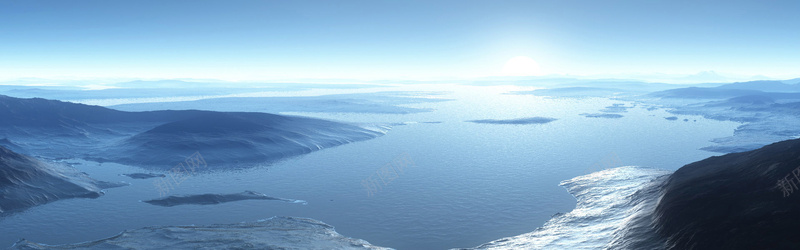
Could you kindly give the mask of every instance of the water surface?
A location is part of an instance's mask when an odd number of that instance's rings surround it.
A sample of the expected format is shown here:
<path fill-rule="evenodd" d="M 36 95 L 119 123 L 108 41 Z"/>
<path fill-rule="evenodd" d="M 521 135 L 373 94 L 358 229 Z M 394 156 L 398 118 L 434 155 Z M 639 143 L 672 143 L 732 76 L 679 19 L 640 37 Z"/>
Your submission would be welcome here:
<path fill-rule="evenodd" d="M 275 197 L 308 201 L 308 205 L 273 201 L 251 200 L 212 205 L 195 205 L 160 207 L 141 202 L 159 197 L 159 190 L 153 185 L 154 179 L 132 179 L 119 174 L 141 172 L 139 168 L 110 163 L 98 163 L 72 159 L 78 169 L 99 180 L 131 182 L 132 186 L 108 190 L 101 198 L 63 200 L 28 210 L 0 220 L 0 245 L 8 246 L 20 238 L 51 244 L 71 243 L 113 236 L 123 230 L 156 225 L 197 225 L 251 221 L 278 216 L 310 217 L 332 225 L 343 235 L 366 240 L 375 245 L 404 249 L 440 249 L 475 246 L 497 239 L 533 231 L 557 212 L 568 212 L 575 207 L 575 200 L 559 183 L 583 174 L 607 168 L 629 165 L 674 170 L 683 165 L 716 154 L 698 149 L 711 145 L 710 139 L 732 135 L 737 123 L 708 120 L 698 116 L 683 116 L 677 121 L 665 120 L 669 113 L 637 106 L 620 113 L 624 117 L 615 119 L 586 117 L 581 113 L 595 113 L 618 102 L 632 107 L 634 103 L 602 98 L 554 98 L 526 95 L 509 95 L 508 91 L 525 89 L 510 86 L 478 87 L 447 85 L 418 85 L 404 90 L 437 91 L 439 98 L 451 98 L 455 101 L 409 104 L 405 106 L 435 110 L 431 112 L 408 114 L 325 113 L 299 112 L 283 114 L 309 116 L 348 122 L 393 125 L 386 135 L 374 139 L 330 148 L 270 165 L 242 170 L 207 172 L 191 176 L 171 190 L 169 194 L 186 195 L 213 193 L 237 193 L 249 190 Z M 414 163 L 370 196 L 362 182 L 399 157 L 407 157 Z M 548 116 L 557 120 L 542 124 L 482 124 L 465 121 L 491 119 L 501 120 Z"/>

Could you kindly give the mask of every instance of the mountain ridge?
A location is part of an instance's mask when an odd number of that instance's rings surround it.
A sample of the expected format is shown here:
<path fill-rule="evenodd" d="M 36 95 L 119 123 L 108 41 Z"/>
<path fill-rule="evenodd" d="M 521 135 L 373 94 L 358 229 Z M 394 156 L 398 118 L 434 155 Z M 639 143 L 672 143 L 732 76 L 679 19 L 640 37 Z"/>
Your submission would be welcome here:
<path fill-rule="evenodd" d="M 83 158 L 103 162 L 114 162 L 149 168 L 168 169 L 173 163 L 182 161 L 185 156 L 201 151 L 216 168 L 232 165 L 248 164 L 255 165 L 272 162 L 282 159 L 352 142 L 374 138 L 384 134 L 386 127 L 369 128 L 357 125 L 304 117 L 252 112 L 222 112 L 195 110 L 175 110 L 132 112 L 120 111 L 103 107 L 37 98 L 23 99 L 0 95 L 0 116 L 5 118 L 0 123 L 0 137 L 26 146 L 25 150 L 41 157 L 60 158 Z"/>
<path fill-rule="evenodd" d="M 663 194 L 656 207 L 654 224 L 659 234 L 666 239 L 670 249 L 779 249 L 800 247 L 800 239 L 795 222 L 800 220 L 800 194 L 796 194 L 800 171 L 800 138 L 771 144 L 755 150 L 712 157 L 681 167 L 669 177 L 662 188 Z M 787 178 L 792 181 L 793 188 L 788 191 L 780 188 Z"/>

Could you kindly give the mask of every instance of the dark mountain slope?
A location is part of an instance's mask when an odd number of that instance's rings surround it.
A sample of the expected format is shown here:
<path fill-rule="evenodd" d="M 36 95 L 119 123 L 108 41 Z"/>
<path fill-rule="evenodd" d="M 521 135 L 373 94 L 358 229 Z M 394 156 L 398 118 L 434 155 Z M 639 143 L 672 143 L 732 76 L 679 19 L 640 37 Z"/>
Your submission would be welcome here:
<path fill-rule="evenodd" d="M 143 167 L 167 169 L 198 151 L 218 168 L 233 165 L 273 162 L 281 159 L 351 142 L 369 139 L 382 135 L 383 131 L 379 129 L 372 130 L 353 125 L 309 118 L 260 113 L 200 111 L 196 110 L 171 111 L 125 112 L 101 107 L 36 98 L 28 99 L 0 96 L 0 137 L 25 145 L 25 150 L 36 155 L 57 158 L 70 158 L 74 157 L 129 164 Z"/>
<path fill-rule="evenodd" d="M 46 163 L 30 157 L 16 153 L 0 146 L 0 217 L 31 207 L 62 199 L 73 198 L 96 198 L 102 195 L 101 189 L 119 186 L 121 185 L 96 181 L 83 174 L 66 167 Z"/>
<path fill-rule="evenodd" d="M 800 249 L 800 232 L 797 228 L 797 223 L 800 219 L 800 193 L 798 189 L 800 182 L 800 139 L 796 139 L 772 144 L 756 150 L 713 157 L 684 166 L 669 177 L 663 189 L 664 194 L 657 206 L 655 226 L 661 236 L 668 240 L 668 246 L 674 249 Z"/>
<path fill-rule="evenodd" d="M 382 132 L 368 130 L 357 126 L 309 118 L 282 116 L 260 113 L 231 113 L 207 112 L 188 119 L 167 123 L 125 139 L 111 146 L 109 150 L 95 156 L 96 159 L 123 163 L 151 168 L 161 168 L 172 167 L 173 163 L 182 161 L 185 157 L 195 152 L 201 152 L 205 160 L 214 168 L 233 165 L 266 163 L 351 142 L 369 139 L 382 135 Z"/>

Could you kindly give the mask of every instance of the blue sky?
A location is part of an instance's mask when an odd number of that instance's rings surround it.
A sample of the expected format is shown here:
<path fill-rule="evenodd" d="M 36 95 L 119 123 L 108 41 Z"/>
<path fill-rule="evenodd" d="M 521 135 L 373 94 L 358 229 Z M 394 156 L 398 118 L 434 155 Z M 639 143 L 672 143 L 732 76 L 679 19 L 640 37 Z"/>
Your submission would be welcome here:
<path fill-rule="evenodd" d="M 526 56 L 538 62 L 542 74 L 625 76 L 632 74 L 690 74 L 710 70 L 723 73 L 790 78 L 800 76 L 800 1 L 428 1 L 106 1 L 71 1 L 1 0 L 0 5 L 0 79 L 27 77 L 59 78 L 104 77 L 165 78 L 211 78 L 231 80 L 255 80 L 311 78 L 382 79 L 419 79 L 443 77 L 466 77 L 500 75 L 506 62 L 513 57 Z"/>

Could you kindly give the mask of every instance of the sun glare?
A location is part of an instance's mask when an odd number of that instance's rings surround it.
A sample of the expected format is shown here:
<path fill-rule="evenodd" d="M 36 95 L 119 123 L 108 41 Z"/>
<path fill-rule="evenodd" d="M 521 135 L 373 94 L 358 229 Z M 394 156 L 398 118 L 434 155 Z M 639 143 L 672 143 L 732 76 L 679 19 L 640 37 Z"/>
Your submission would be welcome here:
<path fill-rule="evenodd" d="M 529 57 L 523 56 L 516 56 L 507 61 L 501 73 L 505 76 L 533 76 L 542 75 L 539 65 L 536 61 Z"/>

